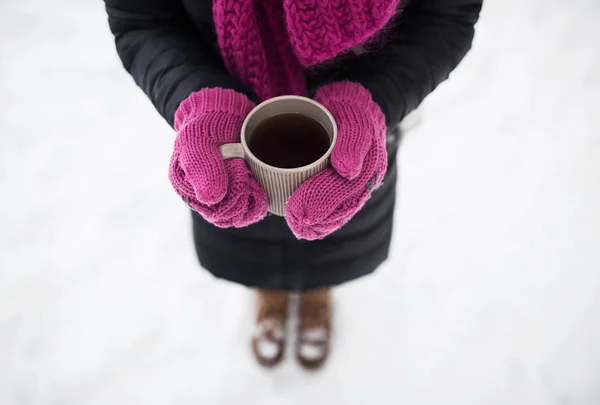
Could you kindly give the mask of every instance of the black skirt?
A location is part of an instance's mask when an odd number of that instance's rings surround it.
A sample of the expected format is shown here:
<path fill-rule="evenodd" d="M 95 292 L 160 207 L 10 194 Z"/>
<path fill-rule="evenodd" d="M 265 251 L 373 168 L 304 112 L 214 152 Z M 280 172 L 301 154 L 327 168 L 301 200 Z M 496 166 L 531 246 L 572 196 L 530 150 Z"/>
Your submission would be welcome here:
<path fill-rule="evenodd" d="M 334 286 L 371 273 L 387 258 L 392 234 L 393 219 L 397 173 L 396 156 L 400 139 L 399 129 L 388 133 L 388 170 L 382 186 L 373 192 L 372 197 L 350 222 L 340 229 L 322 240 L 308 241 L 296 239 L 283 218 L 272 215 L 253 225 L 243 228 L 218 228 L 205 221 L 199 214 L 193 212 L 193 233 L 196 252 L 201 265 L 216 277 L 251 287 L 297 291 Z"/>

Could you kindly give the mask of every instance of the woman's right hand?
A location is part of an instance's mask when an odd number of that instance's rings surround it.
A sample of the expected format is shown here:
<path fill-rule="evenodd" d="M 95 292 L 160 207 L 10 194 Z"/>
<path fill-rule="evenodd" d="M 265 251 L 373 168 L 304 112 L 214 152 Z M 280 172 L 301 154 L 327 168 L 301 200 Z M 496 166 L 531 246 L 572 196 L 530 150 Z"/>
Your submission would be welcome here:
<path fill-rule="evenodd" d="M 169 178 L 175 190 L 193 210 L 197 211 L 207 221 L 219 227 L 243 227 L 259 221 L 267 215 L 267 199 L 266 194 L 253 177 L 242 158 L 223 160 L 219 148 L 223 144 L 240 142 L 241 127 L 245 118 L 255 105 L 246 96 L 231 90 L 212 88 L 193 93 L 179 105 L 175 115 L 175 128 L 177 135 L 169 171 Z"/>

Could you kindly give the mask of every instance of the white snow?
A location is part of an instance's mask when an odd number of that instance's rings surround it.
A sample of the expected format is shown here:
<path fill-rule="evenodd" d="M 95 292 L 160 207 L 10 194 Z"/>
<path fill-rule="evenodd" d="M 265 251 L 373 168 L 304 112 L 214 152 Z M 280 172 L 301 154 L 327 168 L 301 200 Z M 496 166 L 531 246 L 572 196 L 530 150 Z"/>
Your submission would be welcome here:
<path fill-rule="evenodd" d="M 400 156 L 399 201 L 391 259 L 375 275 L 337 289 L 335 299 L 334 339 L 330 360 L 321 373 L 305 373 L 288 353 L 283 365 L 268 373 L 256 365 L 249 349 L 253 301 L 247 289 L 215 280 L 198 268 L 191 243 L 188 212 L 167 181 L 167 169 L 174 135 L 119 65 L 100 0 L 4 0 L 0 6 L 0 405 L 225 405 L 250 404 L 273 405 L 393 405 L 600 405 L 600 3 L 596 0 L 486 0 L 472 53 L 448 81 L 427 100 L 420 123 L 404 140 Z"/>
<path fill-rule="evenodd" d="M 310 361 L 314 361 L 323 357 L 325 352 L 325 349 L 323 345 L 316 345 L 308 342 L 304 342 L 299 345 L 298 350 L 300 356 L 304 359 Z"/>
<path fill-rule="evenodd" d="M 285 328 L 281 325 L 281 321 L 277 319 L 273 318 L 267 318 L 255 325 L 253 336 L 257 337 L 261 337 L 270 334 L 272 338 L 279 341 L 284 339 L 285 335 Z"/>
<path fill-rule="evenodd" d="M 269 359 L 269 360 L 274 358 L 280 353 L 279 344 L 275 342 L 261 338 L 257 340 L 257 350 L 259 354 L 262 358 Z"/>
<path fill-rule="evenodd" d="M 328 338 L 328 333 L 326 329 L 321 327 L 317 327 L 301 331 L 301 338 L 298 342 L 298 351 L 301 357 L 310 361 L 313 361 L 321 358 L 325 355 L 326 348 L 325 344 Z"/>
<path fill-rule="evenodd" d="M 305 330 L 302 331 L 302 335 L 303 339 L 313 342 L 322 342 L 327 340 L 328 334 L 327 330 L 325 328 L 321 327 L 315 327 L 317 328 L 312 328 Z"/>

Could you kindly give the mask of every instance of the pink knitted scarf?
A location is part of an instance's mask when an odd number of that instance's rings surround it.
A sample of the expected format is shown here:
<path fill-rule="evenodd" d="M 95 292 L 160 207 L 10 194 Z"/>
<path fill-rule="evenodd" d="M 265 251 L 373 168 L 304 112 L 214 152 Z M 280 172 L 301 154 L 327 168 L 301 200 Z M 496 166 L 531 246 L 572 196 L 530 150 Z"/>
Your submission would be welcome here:
<path fill-rule="evenodd" d="M 377 32 L 383 28 L 396 12 L 400 0 L 213 0 L 213 13 L 220 50 L 228 71 L 253 90 L 260 101 L 283 94 L 306 95 L 306 87 L 303 68 L 321 63 L 366 42 Z"/>

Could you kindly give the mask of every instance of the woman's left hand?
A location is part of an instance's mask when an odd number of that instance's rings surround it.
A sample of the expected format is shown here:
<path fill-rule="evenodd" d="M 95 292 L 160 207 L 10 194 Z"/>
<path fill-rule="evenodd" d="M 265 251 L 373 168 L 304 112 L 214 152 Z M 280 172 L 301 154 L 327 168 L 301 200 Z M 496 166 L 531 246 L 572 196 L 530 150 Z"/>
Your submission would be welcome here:
<path fill-rule="evenodd" d="M 380 108 L 372 99 L 370 92 L 359 84 L 345 81 L 324 86 L 316 94 L 314 99 L 322 104 L 331 112 L 338 126 L 338 139 L 331 156 L 332 167 L 312 177 L 302 184 L 293 194 L 286 207 L 286 221 L 297 238 L 311 240 L 321 239 L 342 227 L 359 211 L 370 197 L 372 191 L 381 184 L 387 169 L 386 132 L 385 118 Z"/>

